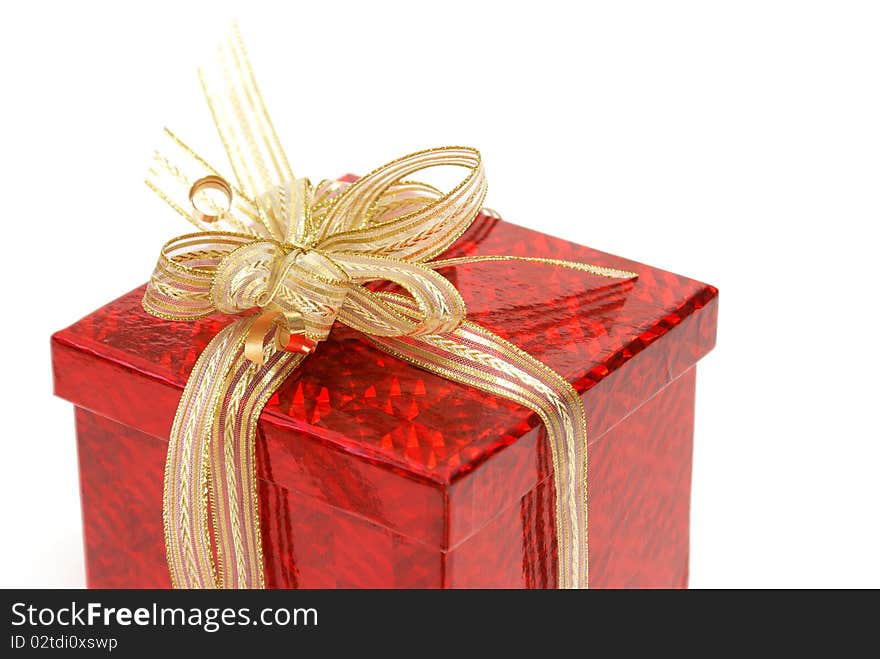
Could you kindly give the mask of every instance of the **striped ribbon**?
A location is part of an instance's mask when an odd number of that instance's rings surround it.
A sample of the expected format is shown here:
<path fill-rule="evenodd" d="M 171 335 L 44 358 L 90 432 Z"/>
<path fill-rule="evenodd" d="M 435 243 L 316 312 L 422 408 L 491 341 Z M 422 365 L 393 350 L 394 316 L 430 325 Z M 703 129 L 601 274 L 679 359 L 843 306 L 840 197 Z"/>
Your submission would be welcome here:
<path fill-rule="evenodd" d="M 167 560 L 175 588 L 263 588 L 264 582 L 256 477 L 255 440 L 258 418 L 269 397 L 338 321 L 357 330 L 376 347 L 427 371 L 518 403 L 536 412 L 546 427 L 554 468 L 560 588 L 588 586 L 587 463 L 586 418 L 580 397 L 562 376 L 510 343 L 466 319 L 466 306 L 456 288 L 437 271 L 445 267 L 483 261 L 514 261 L 569 268 L 605 278 L 634 278 L 635 273 L 595 265 L 540 258 L 485 255 L 452 259 L 437 259 L 469 226 L 481 210 L 487 185 L 479 152 L 468 147 L 447 147 L 414 153 L 386 164 L 351 184 L 325 180 L 316 185 L 293 175 L 259 92 L 237 29 L 218 51 L 216 67 L 200 72 L 204 91 L 235 178 L 233 185 L 168 130 L 154 157 L 146 183 L 200 231 L 170 240 L 163 248 L 142 302 L 148 313 L 171 320 L 192 320 L 218 312 L 235 315 L 257 308 L 260 314 L 242 316 L 215 336 L 198 359 L 183 392 L 170 435 L 163 503 Z M 458 166 L 465 174 L 449 192 L 410 178 L 419 171 L 441 166 Z M 376 281 L 394 281 L 404 293 L 375 292 L 364 285 Z"/>

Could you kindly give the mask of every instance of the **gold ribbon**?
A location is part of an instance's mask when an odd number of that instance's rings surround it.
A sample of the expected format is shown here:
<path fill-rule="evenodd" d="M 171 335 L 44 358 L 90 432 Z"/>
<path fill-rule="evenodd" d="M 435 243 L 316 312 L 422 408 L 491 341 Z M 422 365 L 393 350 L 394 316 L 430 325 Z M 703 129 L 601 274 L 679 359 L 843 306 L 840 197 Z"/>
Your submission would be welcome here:
<path fill-rule="evenodd" d="M 192 320 L 218 312 L 237 316 L 257 308 L 261 313 L 242 316 L 216 335 L 198 359 L 182 395 L 170 436 L 165 476 L 164 510 L 167 557 L 174 587 L 264 587 L 254 447 L 258 416 L 272 393 L 339 321 L 357 330 L 376 347 L 425 370 L 524 405 L 537 413 L 546 427 L 554 468 L 560 588 L 588 586 L 586 419 L 580 397 L 563 377 L 515 346 L 468 320 L 462 296 L 437 269 L 482 261 L 517 261 L 571 268 L 603 277 L 632 279 L 634 273 L 587 264 L 548 259 L 489 255 L 436 260 L 468 227 L 481 210 L 487 184 L 478 150 L 465 147 L 448 147 L 417 152 L 388 163 L 350 184 L 326 180 L 316 185 L 292 174 L 256 84 L 237 29 L 219 52 L 214 77 L 202 73 L 203 88 L 238 184 L 233 186 L 168 130 L 164 146 L 156 152 L 146 183 L 201 231 L 171 239 L 163 248 L 142 302 L 150 314 L 177 321 Z M 458 166 L 465 174 L 448 193 L 410 178 L 415 173 L 437 166 Z M 403 293 L 375 292 L 364 285 L 378 280 L 396 283 Z"/>

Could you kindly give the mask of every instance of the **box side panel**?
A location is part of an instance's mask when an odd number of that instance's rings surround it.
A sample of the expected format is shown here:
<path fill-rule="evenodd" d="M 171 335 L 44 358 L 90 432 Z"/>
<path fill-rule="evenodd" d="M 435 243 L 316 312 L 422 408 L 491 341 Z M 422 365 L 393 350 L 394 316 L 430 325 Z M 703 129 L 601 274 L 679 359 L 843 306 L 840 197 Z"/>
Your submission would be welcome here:
<path fill-rule="evenodd" d="M 376 464 L 366 457 L 330 447 L 308 434 L 262 422 L 258 447 L 258 462 L 262 478 L 281 487 L 299 500 L 306 497 L 336 509 L 348 511 L 352 517 L 368 520 L 374 525 L 385 527 L 396 536 L 407 537 L 438 549 L 444 548 L 446 529 L 446 489 L 440 484 L 417 478 L 407 471 Z"/>
<path fill-rule="evenodd" d="M 76 420 L 84 532 L 87 585 L 92 588 L 169 588 L 171 584 L 165 559 L 162 507 L 162 483 L 167 444 L 151 436 L 77 407 Z"/>
<path fill-rule="evenodd" d="M 170 582 L 165 557 L 162 511 L 162 485 L 167 442 L 84 409 L 76 407 L 76 417 L 88 585 L 93 588 L 169 588 Z M 430 546 L 310 496 L 288 490 L 260 477 L 259 486 L 264 560 L 267 588 L 388 588 L 392 587 L 437 588 L 442 584 L 442 554 L 439 545 Z M 394 491 L 393 484 L 371 481 L 360 472 L 336 464 L 346 476 L 333 482 L 335 487 L 347 489 L 349 500 L 359 492 L 369 500 L 383 500 L 386 491 Z M 436 489 L 412 484 L 411 488 L 397 494 L 434 506 L 432 510 L 422 510 L 414 514 L 426 524 L 442 524 L 442 498 Z M 266 462 L 266 441 L 261 430 L 258 445 L 261 476 L 272 468 Z M 332 473 L 326 462 L 320 462 L 320 469 Z"/>
<path fill-rule="evenodd" d="M 439 588 L 442 584 L 442 551 L 437 547 L 432 547 L 312 498 L 265 481 L 260 481 L 261 508 L 266 586 L 272 588 Z"/>
<path fill-rule="evenodd" d="M 552 480 L 548 478 L 520 498 L 518 502 L 499 513 L 477 533 L 446 554 L 446 566 L 444 588 L 557 588 L 557 540 L 555 532 L 555 493 Z"/>
<path fill-rule="evenodd" d="M 689 518 L 695 375 L 695 366 L 610 430 L 591 449 L 589 518 L 590 586 L 600 588 L 647 587 L 679 588 L 687 585 L 689 546 Z M 444 588 L 556 588 L 555 495 L 551 477 L 546 479 L 512 506 L 498 513 L 487 525 L 447 554 Z"/>
<path fill-rule="evenodd" d="M 689 526 L 696 367 L 692 367 L 668 387 L 607 433 L 592 449 L 590 456 L 591 497 L 589 505 L 590 551 L 590 580 L 596 588 L 682 588 L 687 586 L 689 553 Z"/>

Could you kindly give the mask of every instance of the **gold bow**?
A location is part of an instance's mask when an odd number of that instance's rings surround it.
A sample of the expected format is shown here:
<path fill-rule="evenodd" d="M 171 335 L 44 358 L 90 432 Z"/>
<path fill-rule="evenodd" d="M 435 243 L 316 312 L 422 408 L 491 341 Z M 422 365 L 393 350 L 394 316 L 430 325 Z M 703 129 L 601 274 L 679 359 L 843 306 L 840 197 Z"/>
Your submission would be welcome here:
<path fill-rule="evenodd" d="M 235 314 L 254 308 L 275 309 L 286 330 L 301 333 L 314 343 L 326 338 L 336 320 L 372 336 L 416 336 L 447 333 L 457 328 L 466 317 L 464 302 L 452 283 L 422 262 L 446 250 L 470 224 L 480 208 L 487 187 L 478 151 L 468 148 L 446 148 L 420 152 L 390 163 L 350 185 L 326 180 L 314 188 L 307 179 L 294 179 L 272 188 L 256 203 L 244 198 L 235 210 L 248 209 L 240 218 L 227 211 L 215 225 L 243 229 L 245 233 L 212 231 L 178 237 L 165 245 L 144 302 L 149 312 L 176 320 L 188 320 L 216 312 Z M 469 173 L 453 193 L 445 195 L 434 187 L 401 180 L 422 169 L 445 165 L 463 166 Z M 407 292 L 418 308 L 412 313 L 402 313 L 387 298 L 364 287 L 364 282 L 391 280 Z M 248 230 L 247 217 L 265 218 L 256 231 Z"/>
<path fill-rule="evenodd" d="M 203 73 L 203 87 L 238 183 L 234 187 L 168 130 L 164 147 L 156 152 L 147 184 L 202 231 L 170 240 L 163 248 L 142 304 L 149 313 L 175 321 L 196 319 L 218 312 L 235 315 L 257 308 L 260 313 L 243 316 L 217 334 L 199 358 L 186 385 L 171 432 L 165 476 L 164 514 L 168 561 L 174 587 L 264 587 L 254 449 L 257 418 L 270 395 L 339 321 L 357 330 L 375 346 L 428 371 L 517 402 L 537 412 L 547 429 L 555 471 L 560 588 L 587 586 L 586 422 L 580 397 L 566 381 L 547 366 L 487 330 L 467 321 L 464 301 L 455 288 L 437 269 L 485 260 L 529 261 L 576 269 L 604 277 L 632 278 L 634 273 L 593 265 L 538 258 L 483 256 L 436 260 L 468 227 L 481 209 L 487 186 L 479 152 L 463 146 L 421 151 L 388 163 L 352 183 L 325 180 L 317 185 L 293 176 L 262 101 L 237 30 L 218 55 L 221 94 Z M 462 181 L 448 192 L 408 177 L 438 165 L 464 169 Z M 373 291 L 364 285 L 376 281 L 394 282 L 403 293 Z"/>

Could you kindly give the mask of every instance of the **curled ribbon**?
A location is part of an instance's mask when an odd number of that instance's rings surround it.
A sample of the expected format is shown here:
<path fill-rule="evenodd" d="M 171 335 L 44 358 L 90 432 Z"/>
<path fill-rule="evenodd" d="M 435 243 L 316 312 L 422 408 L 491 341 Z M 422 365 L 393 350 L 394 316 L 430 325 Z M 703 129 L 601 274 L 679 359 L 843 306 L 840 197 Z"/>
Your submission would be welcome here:
<path fill-rule="evenodd" d="M 258 308 L 259 313 L 241 316 L 215 336 L 197 360 L 183 392 L 170 435 L 163 502 L 167 559 L 174 587 L 263 588 L 264 582 L 256 477 L 255 438 L 258 418 L 269 397 L 338 322 L 357 330 L 376 347 L 425 370 L 524 405 L 537 413 L 546 427 L 554 469 L 558 547 L 558 584 L 562 589 L 588 586 L 586 418 L 580 397 L 564 378 L 514 345 L 466 319 L 465 304 L 455 287 L 437 269 L 481 261 L 524 261 L 570 268 L 609 278 L 634 278 L 636 273 L 587 264 L 548 259 L 489 255 L 436 260 L 478 217 L 487 187 L 479 152 L 468 147 L 448 147 L 417 152 L 388 163 L 352 183 L 325 180 L 317 185 L 293 175 L 270 122 L 237 30 L 218 54 L 219 81 L 202 74 L 203 88 L 238 183 L 234 187 L 167 129 L 165 146 L 157 151 L 146 183 L 201 231 L 171 239 L 163 248 L 142 302 L 150 314 L 176 321 L 194 320 L 217 312 L 236 315 Z M 448 192 L 408 178 L 421 170 L 452 165 L 465 171 L 461 182 Z M 402 293 L 374 291 L 364 285 L 376 281 L 394 282 Z"/>

